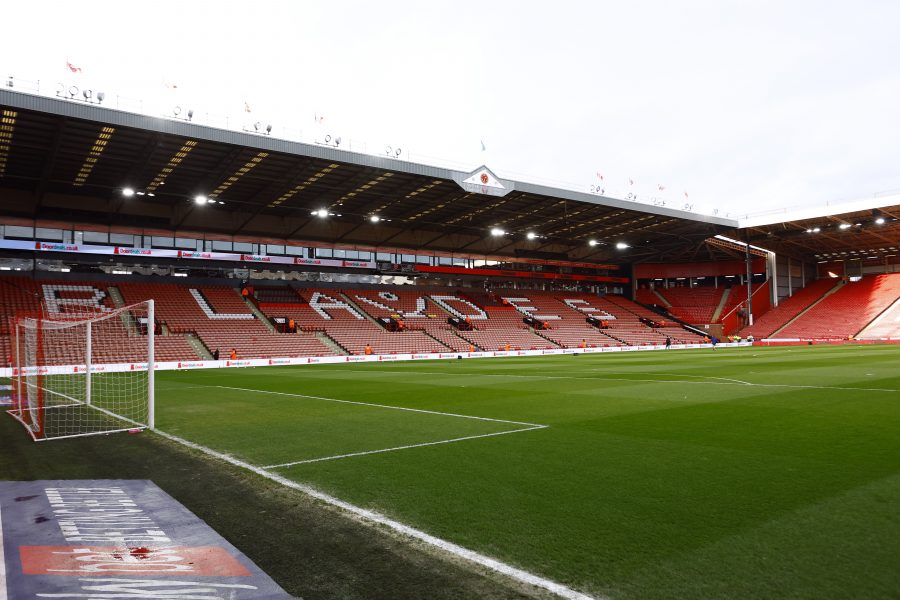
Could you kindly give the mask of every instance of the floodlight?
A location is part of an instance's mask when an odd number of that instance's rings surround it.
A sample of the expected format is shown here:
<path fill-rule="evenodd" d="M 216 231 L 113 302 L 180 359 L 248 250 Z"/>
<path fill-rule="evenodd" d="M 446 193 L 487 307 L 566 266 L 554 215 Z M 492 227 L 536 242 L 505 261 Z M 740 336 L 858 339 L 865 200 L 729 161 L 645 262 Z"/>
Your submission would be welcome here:
<path fill-rule="evenodd" d="M 627 243 L 621 242 L 617 242 L 616 244 L 616 248 L 620 250 L 626 249 L 630 247 Z"/>
<path fill-rule="evenodd" d="M 194 114 L 194 113 L 193 109 L 188 109 L 187 114 L 187 120 L 191 120 Z"/>
<path fill-rule="evenodd" d="M 82 91 L 82 94 L 85 99 L 86 100 L 90 100 L 90 99 L 92 95 L 92 91 L 90 89 L 86 89 Z"/>
<path fill-rule="evenodd" d="M 194 197 L 194 199 L 197 204 L 205 204 L 208 198 L 204 195 L 200 194 Z"/>
<path fill-rule="evenodd" d="M 533 232 L 528 232 L 526 235 L 527 239 L 532 240 L 536 239 L 537 238 L 537 234 Z"/>
<path fill-rule="evenodd" d="M 125 197 L 129 197 L 134 196 L 135 192 L 132 188 L 128 187 L 127 187 L 122 190 L 122 195 Z"/>
<path fill-rule="evenodd" d="M 840 229 L 844 230 L 849 228 L 852 226 L 848 223 L 841 223 L 839 226 Z"/>
<path fill-rule="evenodd" d="M 329 214 L 327 209 L 322 208 L 315 211 L 312 214 L 321 218 L 326 218 Z"/>
<path fill-rule="evenodd" d="M 821 231 L 822 230 L 818 227 L 816 227 L 812 229 L 813 234 L 814 233 L 817 233 Z"/>
<path fill-rule="evenodd" d="M 505 235 L 506 232 L 502 229 L 497 227 L 495 227 L 490 230 L 491 235 L 497 237 Z"/>
<path fill-rule="evenodd" d="M 102 103 L 105 98 L 105 93 L 101 91 L 96 94 L 97 101 L 101 103 Z"/>
<path fill-rule="evenodd" d="M 216 202 L 217 201 L 213 198 L 208 198 L 207 201 L 208 204 L 215 204 Z"/>
<path fill-rule="evenodd" d="M 592 239 L 588 241 L 588 245 L 592 247 L 593 247 L 599 244 L 598 243 L 596 240 Z"/>
<path fill-rule="evenodd" d="M 271 124 L 267 124 L 266 129 L 266 133 L 269 134 L 270 134 L 272 129 L 272 125 Z"/>
<path fill-rule="evenodd" d="M 881 225 L 885 223 L 885 219 L 883 217 L 879 217 L 875 219 L 875 223 L 879 225 Z"/>
<path fill-rule="evenodd" d="M 374 223 L 378 223 L 381 219 L 378 215 L 371 215 L 369 218 L 370 222 Z"/>

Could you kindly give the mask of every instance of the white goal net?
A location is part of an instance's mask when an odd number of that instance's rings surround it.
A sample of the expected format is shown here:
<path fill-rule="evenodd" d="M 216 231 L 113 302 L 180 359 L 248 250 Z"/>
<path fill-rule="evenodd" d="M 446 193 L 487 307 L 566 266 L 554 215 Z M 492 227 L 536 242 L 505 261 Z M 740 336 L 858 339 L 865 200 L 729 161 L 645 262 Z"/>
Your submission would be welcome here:
<path fill-rule="evenodd" d="M 36 441 L 108 433 L 133 429 L 152 428 L 154 419 L 154 313 L 152 300 L 120 308 L 101 307 L 87 313 L 82 306 L 78 312 L 47 312 L 34 316 L 20 316 L 15 319 L 11 336 L 13 365 L 13 404 L 11 414 L 22 423 Z"/>

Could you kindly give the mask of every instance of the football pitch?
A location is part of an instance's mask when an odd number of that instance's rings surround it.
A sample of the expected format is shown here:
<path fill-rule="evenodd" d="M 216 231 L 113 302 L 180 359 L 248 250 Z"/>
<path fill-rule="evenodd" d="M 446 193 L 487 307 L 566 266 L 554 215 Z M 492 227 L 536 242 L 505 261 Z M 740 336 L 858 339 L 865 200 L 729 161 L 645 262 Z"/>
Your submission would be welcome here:
<path fill-rule="evenodd" d="M 638 352 L 549 357 L 324 365 L 157 373 L 157 428 L 459 545 L 600 598 L 896 598 L 900 588 L 900 346 L 817 346 Z"/>

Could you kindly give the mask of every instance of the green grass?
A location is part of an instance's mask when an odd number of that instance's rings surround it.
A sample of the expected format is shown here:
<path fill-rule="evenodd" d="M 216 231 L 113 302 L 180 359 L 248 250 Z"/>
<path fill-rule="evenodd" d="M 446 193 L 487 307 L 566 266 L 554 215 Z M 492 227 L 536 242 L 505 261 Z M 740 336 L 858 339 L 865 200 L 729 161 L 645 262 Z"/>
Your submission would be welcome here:
<path fill-rule="evenodd" d="M 897 598 L 900 585 L 900 346 L 838 346 L 824 347 L 752 348 L 479 360 L 337 365 L 159 373 L 157 377 L 157 422 L 158 428 L 262 466 L 508 431 L 523 425 L 328 401 L 324 398 L 547 425 L 540 429 L 276 468 L 275 472 L 449 540 L 590 593 L 615 598 Z"/>

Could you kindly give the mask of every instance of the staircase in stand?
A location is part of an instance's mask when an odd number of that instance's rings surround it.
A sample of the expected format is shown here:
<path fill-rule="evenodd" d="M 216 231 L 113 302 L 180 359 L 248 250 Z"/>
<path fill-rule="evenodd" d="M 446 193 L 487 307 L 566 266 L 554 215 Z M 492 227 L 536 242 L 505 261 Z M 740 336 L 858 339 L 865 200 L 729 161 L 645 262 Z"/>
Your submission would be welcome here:
<path fill-rule="evenodd" d="M 652 292 L 660 301 L 664 306 L 670 307 L 672 306 L 670 302 L 664 297 L 655 289 L 653 289 Z"/>
<path fill-rule="evenodd" d="M 726 288 L 723 293 L 719 303 L 713 313 L 712 318 L 712 323 L 718 323 L 720 319 L 722 313 L 727 304 L 732 291 L 732 288 Z"/>
<path fill-rule="evenodd" d="M 191 347 L 196 353 L 201 360 L 212 360 L 213 358 L 212 354 L 209 350 L 195 334 L 185 334 L 185 337 Z"/>
<path fill-rule="evenodd" d="M 113 302 L 115 307 L 118 308 L 122 307 L 126 305 L 125 301 L 121 293 L 116 286 L 107 286 L 107 292 L 110 298 Z"/>
<path fill-rule="evenodd" d="M 316 338 L 324 344 L 328 348 L 333 351 L 334 355 L 348 355 L 351 353 L 339 344 L 325 333 L 326 332 L 318 331 L 315 334 Z"/>
<path fill-rule="evenodd" d="M 248 297 L 241 296 L 246 305 L 248 306 L 250 310 L 256 317 L 270 332 L 275 333 L 276 331 L 275 327 L 266 315 L 262 313 L 256 304 Z M 241 295 L 241 291 L 236 289 L 237 295 Z"/>

